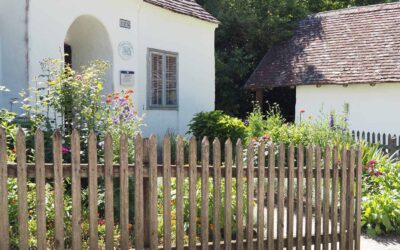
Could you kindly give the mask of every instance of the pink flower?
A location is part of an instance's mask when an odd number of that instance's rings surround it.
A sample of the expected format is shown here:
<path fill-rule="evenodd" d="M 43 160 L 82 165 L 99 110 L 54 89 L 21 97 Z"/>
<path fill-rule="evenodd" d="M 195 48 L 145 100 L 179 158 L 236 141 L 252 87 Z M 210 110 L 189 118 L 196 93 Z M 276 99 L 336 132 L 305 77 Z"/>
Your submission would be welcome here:
<path fill-rule="evenodd" d="M 62 152 L 63 154 L 71 152 L 70 151 L 70 149 L 68 148 L 63 146 L 62 148 Z"/>
<path fill-rule="evenodd" d="M 370 165 L 374 165 L 377 164 L 377 161 L 375 160 L 371 160 L 367 163 Z"/>
<path fill-rule="evenodd" d="M 98 223 L 100 225 L 104 225 L 105 223 L 105 221 L 103 220 L 99 220 Z"/>
<path fill-rule="evenodd" d="M 305 109 L 300 109 L 300 113 L 305 113 Z"/>

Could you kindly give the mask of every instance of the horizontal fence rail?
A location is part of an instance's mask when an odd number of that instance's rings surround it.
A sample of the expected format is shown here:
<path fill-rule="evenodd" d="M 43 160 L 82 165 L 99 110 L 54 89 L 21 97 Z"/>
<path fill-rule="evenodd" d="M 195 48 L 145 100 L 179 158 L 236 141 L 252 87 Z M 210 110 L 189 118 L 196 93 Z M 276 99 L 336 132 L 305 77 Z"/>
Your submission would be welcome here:
<path fill-rule="evenodd" d="M 275 145 L 271 143 L 250 143 L 244 146 L 240 140 L 234 144 L 229 140 L 222 144 L 217 138 L 211 144 L 206 137 L 200 143 L 193 137 L 187 144 L 180 135 L 173 144 L 168 135 L 159 143 L 154 135 L 147 139 L 138 134 L 135 138 L 134 164 L 128 162 L 128 138 L 122 134 L 119 144 L 119 164 L 113 163 L 113 140 L 109 134 L 104 139 L 104 163 L 99 164 L 98 139 L 94 133 L 90 133 L 88 141 L 88 163 L 82 163 L 80 138 L 78 132 L 74 131 L 71 136 L 71 163 L 63 164 L 61 136 L 57 131 L 52 138 L 53 163 L 45 163 L 44 142 L 43 134 L 39 129 L 35 135 L 35 163 L 27 163 L 25 136 L 23 130 L 18 131 L 16 139 L 17 163 L 7 162 L 7 145 L 5 131 L 0 128 L 0 239 L 0 249 L 8 249 L 10 245 L 10 225 L 8 204 L 7 181 L 11 178 L 17 178 L 18 200 L 18 239 L 19 249 L 29 249 L 27 193 L 27 183 L 36 183 L 36 207 L 37 227 L 35 240 L 37 249 L 47 249 L 49 243 L 47 237 L 45 184 L 50 183 L 54 188 L 54 245 L 56 249 L 82 249 L 83 243 L 91 249 L 99 249 L 99 237 L 98 224 L 99 218 L 98 201 L 105 198 L 105 249 L 160 249 L 294 249 L 360 249 L 361 211 L 361 179 L 362 169 L 360 149 L 346 148 L 341 146 L 323 149 L 318 146 Z M 82 206 L 88 209 L 89 239 L 82 239 Z M 72 217 L 65 216 L 64 210 L 66 189 L 72 194 Z M 72 232 L 70 246 L 66 245 L 65 222 L 71 222 Z M 89 196 L 87 205 L 82 204 L 82 189 L 84 181 L 87 182 Z M 114 214 L 115 195 L 119 196 L 119 214 Z M 120 232 L 117 244 L 114 238 L 114 231 L 118 225 Z M 130 217 L 129 210 L 134 207 L 134 217 Z M 130 224 L 135 229 L 130 234 Z M 157 149 L 162 144 L 162 151 Z"/>

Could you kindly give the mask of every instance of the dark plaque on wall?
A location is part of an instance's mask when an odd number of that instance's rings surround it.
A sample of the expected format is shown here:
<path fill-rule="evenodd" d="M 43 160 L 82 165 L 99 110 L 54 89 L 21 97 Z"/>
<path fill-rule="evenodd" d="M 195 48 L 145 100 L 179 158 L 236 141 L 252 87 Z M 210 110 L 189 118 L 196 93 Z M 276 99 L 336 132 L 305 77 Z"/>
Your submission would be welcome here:
<path fill-rule="evenodd" d="M 124 19 L 120 19 L 120 27 L 122 28 L 131 29 L 131 21 L 129 20 Z"/>

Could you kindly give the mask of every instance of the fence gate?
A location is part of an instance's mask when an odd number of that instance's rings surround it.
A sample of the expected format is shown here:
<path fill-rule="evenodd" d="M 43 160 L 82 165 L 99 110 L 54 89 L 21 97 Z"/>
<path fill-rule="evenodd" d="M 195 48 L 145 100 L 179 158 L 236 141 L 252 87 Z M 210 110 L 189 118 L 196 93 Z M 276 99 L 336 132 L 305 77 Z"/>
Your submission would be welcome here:
<path fill-rule="evenodd" d="M 60 134 L 56 132 L 53 137 L 53 163 L 45 163 L 44 142 L 42 131 L 38 130 L 35 136 L 35 163 L 27 163 L 25 143 L 25 136 L 22 130 L 18 130 L 16 147 L 17 163 L 7 163 L 7 148 L 4 130 L 0 130 L 0 249 L 12 249 L 12 238 L 18 238 L 18 249 L 38 248 L 44 250 L 48 247 L 80 249 L 84 246 L 94 249 L 101 248 L 99 238 L 104 237 L 106 249 L 150 248 L 179 249 L 322 249 L 360 249 L 361 183 L 361 150 L 342 147 L 329 148 L 276 145 L 267 142 L 251 143 L 244 148 L 240 139 L 234 146 L 229 140 L 222 145 L 217 138 L 211 144 L 205 137 L 199 145 L 194 137 L 186 145 L 180 136 L 172 144 L 168 135 L 159 144 L 155 136 L 145 139 L 138 135 L 135 139 L 135 164 L 128 164 L 128 137 L 121 135 L 119 165 L 113 163 L 113 145 L 111 136 L 106 136 L 104 143 L 104 164 L 98 164 L 97 140 L 94 132 L 90 134 L 88 144 L 88 164 L 80 161 L 80 140 L 78 132 L 74 131 L 71 137 L 71 164 L 64 164 Z M 18 235 L 11 235 L 9 216 L 9 205 L 7 190 L 7 181 L 17 177 L 18 203 Z M 27 200 L 27 183 L 36 183 L 36 206 L 33 211 L 36 215 L 37 231 L 33 234 L 27 230 L 31 212 Z M 46 223 L 49 219 L 46 213 L 46 182 L 50 183 L 55 194 L 54 205 L 54 226 Z M 82 180 L 88 183 L 88 204 L 82 202 Z M 68 216 L 64 211 L 66 203 L 64 196 L 71 195 L 72 216 Z M 83 222 L 89 225 L 89 238 L 82 238 Z M 119 214 L 114 214 L 114 197 L 119 194 Z M 104 214 L 98 212 L 98 201 L 105 198 Z M 99 219 L 105 222 L 105 236 L 99 234 Z M 119 232 L 118 239 L 114 239 L 114 232 L 118 228 Z M 129 199 L 129 190 L 134 190 L 133 199 Z M 129 208 L 134 208 L 134 216 L 130 216 Z M 89 214 L 87 219 L 81 212 L 86 210 Z M 48 230 L 54 230 L 54 235 L 47 235 Z M 162 153 L 156 149 L 162 143 Z M 71 224 L 72 230 L 67 229 L 66 224 Z M 29 241 L 29 237 L 33 237 L 36 241 Z"/>

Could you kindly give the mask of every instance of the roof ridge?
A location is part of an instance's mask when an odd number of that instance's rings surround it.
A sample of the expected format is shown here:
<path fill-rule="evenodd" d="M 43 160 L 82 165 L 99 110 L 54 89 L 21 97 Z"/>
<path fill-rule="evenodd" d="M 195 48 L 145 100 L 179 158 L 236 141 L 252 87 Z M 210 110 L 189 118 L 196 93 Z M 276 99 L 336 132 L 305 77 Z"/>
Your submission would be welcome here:
<path fill-rule="evenodd" d="M 309 18 L 318 17 L 322 17 L 345 14 L 343 15 L 350 14 L 360 14 L 378 11 L 386 10 L 399 9 L 400 7 L 400 1 L 396 1 L 398 2 L 384 3 L 376 4 L 365 6 L 354 6 L 342 9 L 332 10 L 315 13 L 309 15 L 306 19 Z"/>

